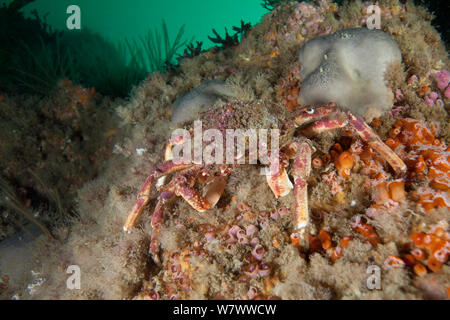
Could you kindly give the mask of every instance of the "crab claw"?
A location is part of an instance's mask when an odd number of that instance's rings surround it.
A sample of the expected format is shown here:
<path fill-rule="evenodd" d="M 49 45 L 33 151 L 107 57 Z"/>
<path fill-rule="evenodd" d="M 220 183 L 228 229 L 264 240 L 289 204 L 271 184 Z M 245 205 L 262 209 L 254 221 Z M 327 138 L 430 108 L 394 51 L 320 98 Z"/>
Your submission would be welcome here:
<path fill-rule="evenodd" d="M 202 196 L 198 191 L 194 189 L 193 184 L 190 177 L 187 177 L 186 182 L 177 183 L 175 187 L 175 191 L 176 195 L 180 196 L 194 209 L 199 212 L 203 212 L 212 208 L 219 200 L 225 188 L 227 180 L 225 176 L 219 176 L 212 181 L 207 187 L 205 196 Z"/>
<path fill-rule="evenodd" d="M 215 206 L 221 197 L 227 183 L 227 178 L 224 176 L 220 176 L 215 179 L 207 186 L 205 198 L 208 203 L 213 207 Z"/>
<path fill-rule="evenodd" d="M 270 172 L 266 177 L 267 182 L 269 186 L 274 194 L 276 198 L 284 197 L 293 189 L 293 185 L 289 178 L 287 173 L 284 167 L 279 164 L 279 161 L 274 161 L 269 168 Z"/>
<path fill-rule="evenodd" d="M 165 161 L 169 161 L 174 159 L 173 151 L 173 147 L 177 145 L 181 145 L 184 141 L 184 136 L 180 135 L 180 136 L 173 138 L 166 144 L 165 151 L 164 155 Z"/>

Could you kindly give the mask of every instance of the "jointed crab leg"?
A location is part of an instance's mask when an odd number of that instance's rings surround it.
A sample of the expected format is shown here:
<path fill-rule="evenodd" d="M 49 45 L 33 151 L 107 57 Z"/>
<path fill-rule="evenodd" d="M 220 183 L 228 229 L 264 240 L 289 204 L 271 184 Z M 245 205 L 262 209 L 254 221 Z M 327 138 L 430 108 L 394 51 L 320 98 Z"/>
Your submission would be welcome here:
<path fill-rule="evenodd" d="M 159 236 L 163 219 L 164 208 L 166 203 L 171 199 L 174 195 L 173 187 L 167 187 L 161 194 L 159 198 L 153 213 L 152 218 L 152 234 L 150 248 L 152 254 L 153 254 L 155 262 L 159 265 L 160 261 L 158 256 L 159 248 Z"/>
<path fill-rule="evenodd" d="M 184 137 L 180 135 L 180 136 L 177 137 L 172 139 L 167 143 L 165 148 L 164 159 L 165 161 L 169 161 L 174 159 L 173 150 L 172 150 L 174 146 L 183 144 L 184 142 Z"/>
<path fill-rule="evenodd" d="M 222 176 L 215 178 L 208 189 L 204 198 L 192 187 L 195 183 L 197 176 L 202 170 L 198 166 L 194 166 L 183 171 L 176 176 L 169 185 L 165 187 L 163 191 L 160 195 L 152 216 L 152 235 L 150 248 L 156 263 L 160 262 L 158 257 L 159 247 L 159 236 L 163 219 L 164 208 L 167 202 L 175 195 L 181 195 L 195 210 L 202 212 L 214 206 L 222 194 L 226 184 L 226 177 Z"/>
<path fill-rule="evenodd" d="M 328 118 L 320 119 L 319 121 L 315 122 L 311 125 L 302 130 L 302 134 L 307 137 L 312 137 L 325 132 L 345 127 L 348 123 L 346 122 L 348 122 L 346 118 L 338 117 L 334 117 L 336 118 Z"/>
<path fill-rule="evenodd" d="M 397 174 L 401 174 L 406 172 L 407 167 L 403 161 L 396 155 L 394 151 L 385 144 L 364 120 L 356 116 L 349 112 L 343 113 L 338 112 L 333 104 L 328 105 L 315 108 L 301 110 L 299 114 L 295 118 L 296 125 L 300 126 L 315 121 L 317 121 L 309 127 L 302 131 L 308 136 L 312 136 L 319 133 L 344 127 L 347 123 L 351 125 L 362 139 L 362 140 L 366 142 L 388 162 Z M 345 118 L 341 117 L 345 114 Z"/>
<path fill-rule="evenodd" d="M 167 161 L 159 166 L 157 166 L 147 178 L 140 191 L 138 195 L 138 199 L 136 203 L 130 213 L 125 223 L 123 228 L 125 232 L 129 232 L 133 228 L 141 214 L 144 208 L 148 203 L 150 199 L 151 195 L 151 189 L 153 185 L 155 180 L 164 175 L 187 168 L 193 165 L 189 164 L 176 164 L 171 161 Z"/>
<path fill-rule="evenodd" d="M 199 194 L 193 187 L 201 170 L 196 168 L 196 170 L 189 170 L 181 175 L 181 174 L 174 178 L 176 181 L 175 190 L 175 194 L 182 197 L 187 202 L 196 210 L 200 212 L 206 211 L 212 207 L 212 204 L 204 197 Z"/>
<path fill-rule="evenodd" d="M 303 236 L 309 220 L 308 202 L 307 185 L 307 179 L 311 170 L 311 159 L 312 151 L 310 145 L 304 140 L 299 140 L 290 144 L 290 147 L 295 153 L 293 164 L 292 175 L 294 179 L 294 188 L 295 210 L 295 227 L 300 236 Z"/>
<path fill-rule="evenodd" d="M 406 172 L 407 168 L 406 164 L 398 157 L 396 153 L 385 144 L 371 128 L 371 127 L 366 124 L 364 120 L 348 112 L 348 118 L 350 123 L 362 139 L 366 142 L 388 162 L 397 174 L 401 174 Z"/>
<path fill-rule="evenodd" d="M 281 158 L 277 161 L 272 161 L 270 169 L 270 174 L 266 176 L 267 182 L 272 191 L 277 198 L 286 196 L 294 187 L 289 179 L 285 168 L 287 165 L 282 158 L 283 154 L 279 154 Z M 309 109 L 305 108 L 298 111 L 294 119 L 294 126 L 299 127 L 307 124 L 327 117 L 333 114 L 337 113 L 334 103 L 327 104 L 329 105 Z"/>

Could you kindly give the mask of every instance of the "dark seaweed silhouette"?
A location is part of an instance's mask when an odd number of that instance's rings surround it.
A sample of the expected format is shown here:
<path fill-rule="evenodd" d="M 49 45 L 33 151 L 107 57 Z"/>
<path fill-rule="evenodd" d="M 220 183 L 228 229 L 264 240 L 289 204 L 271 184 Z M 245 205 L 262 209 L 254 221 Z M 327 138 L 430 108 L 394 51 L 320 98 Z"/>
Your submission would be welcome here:
<path fill-rule="evenodd" d="M 246 35 L 251 28 L 251 23 L 245 23 L 242 19 L 241 21 L 241 25 L 242 26 L 238 27 L 233 26 L 232 29 L 236 32 L 232 35 L 229 34 L 227 29 L 225 26 L 225 37 L 223 38 L 219 35 L 215 29 L 212 29 L 213 34 L 214 32 L 215 37 L 208 36 L 209 40 L 216 44 L 220 45 L 219 49 L 224 49 L 235 46 L 239 44 L 241 39 Z"/>
<path fill-rule="evenodd" d="M 20 10 L 26 5 L 34 1 L 32 0 L 15 0 L 7 7 L 4 3 L 0 10 L 0 90 L 14 92 L 21 88 L 21 84 L 17 85 L 12 83 L 17 83 L 16 79 L 12 79 L 10 75 L 17 73 L 15 69 L 23 70 L 22 66 L 16 64 L 21 60 L 21 56 L 25 49 L 24 47 L 31 48 L 40 48 L 42 42 L 47 43 L 54 42 L 58 35 L 58 33 L 52 30 L 45 21 L 45 15 L 42 19 L 35 10 L 32 18 L 25 18 L 23 14 Z M 33 70 L 27 70 L 31 74 Z"/>
<path fill-rule="evenodd" d="M 131 89 L 146 77 L 148 73 L 156 71 L 165 72 L 172 70 L 176 67 L 175 53 L 189 41 L 183 40 L 184 32 L 184 26 L 180 28 L 174 41 L 170 41 L 167 26 L 163 20 L 161 32 L 157 29 L 149 31 L 146 37 L 136 40 L 127 41 L 117 45 L 86 29 L 69 31 L 53 31 L 45 21 L 45 16 L 41 18 L 35 10 L 31 18 L 26 18 L 20 10 L 35 0 L 15 0 L 9 6 L 3 5 L 0 9 L 0 90 L 12 94 L 27 93 L 31 94 L 48 95 L 56 86 L 59 80 L 64 78 L 86 87 L 93 87 L 103 95 L 125 97 L 130 93 Z"/>
<path fill-rule="evenodd" d="M 203 42 L 196 41 L 196 43 L 195 47 L 193 43 L 191 43 L 187 44 L 186 48 L 184 50 L 183 55 L 179 55 L 177 58 L 177 59 L 179 62 L 185 58 L 192 58 L 199 55 L 200 54 L 205 51 L 202 48 Z"/>
<path fill-rule="evenodd" d="M 213 34 L 214 32 L 215 37 L 208 36 L 209 40 L 216 44 L 221 45 L 221 48 L 225 48 L 232 47 L 238 44 L 239 44 L 239 40 L 238 35 L 237 33 L 231 36 L 228 32 L 227 28 L 225 26 L 225 38 L 223 38 L 219 35 L 215 29 L 212 29 Z"/>
<path fill-rule="evenodd" d="M 233 26 L 232 29 L 243 37 L 245 37 L 248 32 L 250 31 L 252 26 L 251 23 L 245 23 L 242 19 L 241 22 L 241 26 L 239 27 Z"/>
<path fill-rule="evenodd" d="M 261 2 L 262 7 L 263 7 L 268 10 L 271 11 L 282 2 L 285 0 L 263 0 L 262 4 Z"/>

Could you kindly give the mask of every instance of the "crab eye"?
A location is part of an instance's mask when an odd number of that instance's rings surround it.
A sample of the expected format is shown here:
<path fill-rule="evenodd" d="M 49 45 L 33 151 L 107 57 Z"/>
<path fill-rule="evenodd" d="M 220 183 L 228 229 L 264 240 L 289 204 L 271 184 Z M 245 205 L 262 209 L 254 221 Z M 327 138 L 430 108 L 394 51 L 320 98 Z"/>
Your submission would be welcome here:
<path fill-rule="evenodd" d="M 315 111 L 315 109 L 314 108 L 310 108 L 305 111 L 309 114 L 313 114 Z"/>

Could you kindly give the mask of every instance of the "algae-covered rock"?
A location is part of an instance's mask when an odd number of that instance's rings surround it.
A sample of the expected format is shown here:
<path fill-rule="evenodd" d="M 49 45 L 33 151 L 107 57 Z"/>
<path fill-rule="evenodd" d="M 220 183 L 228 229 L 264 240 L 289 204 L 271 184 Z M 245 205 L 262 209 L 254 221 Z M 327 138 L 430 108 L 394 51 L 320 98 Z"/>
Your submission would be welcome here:
<path fill-rule="evenodd" d="M 173 107 L 172 120 L 174 124 L 191 120 L 194 120 L 200 112 L 211 108 L 220 98 L 236 96 L 236 93 L 231 86 L 227 85 L 224 81 L 215 80 L 211 80 L 205 82 L 176 100 Z"/>

